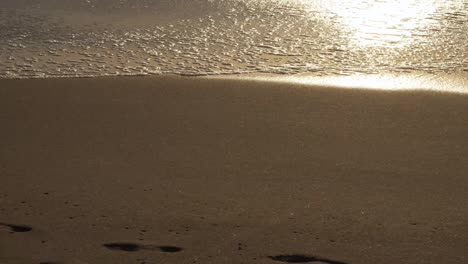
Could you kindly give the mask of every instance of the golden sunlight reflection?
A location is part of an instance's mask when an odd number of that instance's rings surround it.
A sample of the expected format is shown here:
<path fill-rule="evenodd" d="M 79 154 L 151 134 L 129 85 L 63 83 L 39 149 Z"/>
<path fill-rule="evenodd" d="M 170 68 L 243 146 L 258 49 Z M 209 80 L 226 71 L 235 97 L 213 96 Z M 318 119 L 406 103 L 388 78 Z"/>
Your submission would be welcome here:
<path fill-rule="evenodd" d="M 341 88 L 353 88 L 394 91 L 409 90 L 419 90 L 464 93 L 468 93 L 468 81 L 465 74 L 441 74 L 437 75 L 415 74 L 373 74 L 369 75 L 365 74 L 359 74 L 347 76 L 327 76 L 318 78 L 314 76 L 298 76 L 290 78 L 288 81 L 292 82 L 305 84 L 331 86 Z"/>
<path fill-rule="evenodd" d="M 342 88 L 353 88 L 379 90 L 395 91 L 410 90 L 417 90 L 461 93 L 468 94 L 468 81 L 465 74 L 442 74 L 436 75 L 418 74 L 379 74 L 369 75 L 365 74 L 361 75 L 341 76 L 314 77 L 310 76 L 298 76 L 288 80 L 292 82 L 313 85 L 321 85 Z"/>
<path fill-rule="evenodd" d="M 307 85 L 334 88 L 366 89 L 373 90 L 398 91 L 407 91 L 412 90 L 429 91 L 444 92 L 468 94 L 468 80 L 467 73 L 430 75 L 417 73 L 407 74 L 389 74 L 358 74 L 346 76 L 316 76 L 308 74 L 303 74 L 287 76 L 271 75 L 258 75 L 254 76 L 244 75 L 228 77 L 225 76 L 221 78 L 228 78 L 279 82 L 283 82 Z M 217 77 L 208 77 L 212 79 Z"/>
<path fill-rule="evenodd" d="M 440 26 L 433 17 L 438 11 L 444 13 L 463 8 L 463 0 L 453 1 L 431 0 L 346 0 L 313 1 L 302 0 L 301 2 L 305 2 L 314 9 L 324 10 L 329 14 L 335 15 L 341 27 L 340 29 L 348 35 L 350 43 L 354 46 L 360 47 L 381 46 L 392 47 L 397 48 L 407 46 L 413 43 L 416 38 L 412 37 L 422 32 L 427 35 L 427 28 Z"/>

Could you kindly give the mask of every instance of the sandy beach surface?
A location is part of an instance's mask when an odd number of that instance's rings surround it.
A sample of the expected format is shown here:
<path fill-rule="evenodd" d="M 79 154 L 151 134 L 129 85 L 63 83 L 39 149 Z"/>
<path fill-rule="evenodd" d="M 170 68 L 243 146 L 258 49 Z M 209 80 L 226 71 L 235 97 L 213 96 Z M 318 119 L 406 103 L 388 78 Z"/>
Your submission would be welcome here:
<path fill-rule="evenodd" d="M 142 264 L 183 263 L 264 263 L 301 262 L 337 264 L 460 264 L 468 261 L 468 96 L 460 94 L 407 91 L 396 92 L 331 88 L 274 82 L 172 77 L 108 77 L 110 78 L 0 80 L 0 264 L 77 263 L 101 264 L 134 263 Z"/>

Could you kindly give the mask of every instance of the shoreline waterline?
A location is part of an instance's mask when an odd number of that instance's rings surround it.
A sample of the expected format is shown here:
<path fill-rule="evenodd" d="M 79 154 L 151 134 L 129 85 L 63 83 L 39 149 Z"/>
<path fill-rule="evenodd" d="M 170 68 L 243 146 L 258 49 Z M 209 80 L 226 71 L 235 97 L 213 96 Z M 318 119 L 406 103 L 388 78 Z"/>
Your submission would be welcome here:
<path fill-rule="evenodd" d="M 420 73 L 387 73 L 365 74 L 330 75 L 326 76 L 317 76 L 313 74 L 280 75 L 270 74 L 261 74 L 210 76 L 204 77 L 215 79 L 241 79 L 262 81 L 290 83 L 333 88 L 364 89 L 390 91 L 419 91 L 442 92 L 457 93 L 464 94 L 468 93 L 468 72 L 459 72 L 457 73 L 434 74 Z"/>
<path fill-rule="evenodd" d="M 144 74 L 96 76 L 67 76 L 45 77 L 21 78 L 0 78 L 0 80 L 26 80 L 30 79 L 35 80 L 47 79 L 51 80 L 56 79 L 94 79 L 117 78 L 177 78 L 219 80 L 219 79 L 270 82 L 298 84 L 321 87 L 345 89 L 363 89 L 389 91 L 421 91 L 464 94 L 468 93 L 468 72 L 458 72 L 456 73 L 435 74 L 419 73 L 393 73 L 359 74 L 334 75 L 320 76 L 305 73 L 303 74 L 285 75 L 279 74 L 261 74 L 257 73 L 249 74 L 227 74 L 205 75 L 194 75 L 166 74 L 148 75 Z"/>

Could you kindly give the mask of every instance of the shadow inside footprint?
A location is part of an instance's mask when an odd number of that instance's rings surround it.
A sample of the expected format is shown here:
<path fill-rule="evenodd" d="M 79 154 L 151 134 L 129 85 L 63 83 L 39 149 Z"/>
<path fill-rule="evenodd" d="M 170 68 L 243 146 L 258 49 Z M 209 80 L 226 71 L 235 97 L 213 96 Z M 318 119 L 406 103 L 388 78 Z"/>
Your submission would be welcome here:
<path fill-rule="evenodd" d="M 159 246 L 160 251 L 164 252 L 171 253 L 179 252 L 183 250 L 183 248 L 175 246 Z"/>
<path fill-rule="evenodd" d="M 344 262 L 327 259 L 322 258 L 314 256 L 305 255 L 299 254 L 294 254 L 292 255 L 283 255 L 269 256 L 270 259 L 277 261 L 291 263 L 299 263 L 318 262 L 330 264 L 348 264 Z"/>
<path fill-rule="evenodd" d="M 125 242 L 116 242 L 112 243 L 107 243 L 102 245 L 111 250 L 134 252 L 142 250 L 159 250 L 163 252 L 172 253 L 179 252 L 183 250 L 183 248 L 175 246 L 163 246 L 147 245 L 135 243 Z"/>
<path fill-rule="evenodd" d="M 0 225 L 4 226 L 9 227 L 12 232 L 28 232 L 32 231 L 32 227 L 24 225 L 16 225 L 12 224 L 0 223 Z"/>
<path fill-rule="evenodd" d="M 121 251 L 134 252 L 144 249 L 144 246 L 139 244 L 133 243 L 107 243 L 102 245 L 111 250 L 117 250 Z"/>

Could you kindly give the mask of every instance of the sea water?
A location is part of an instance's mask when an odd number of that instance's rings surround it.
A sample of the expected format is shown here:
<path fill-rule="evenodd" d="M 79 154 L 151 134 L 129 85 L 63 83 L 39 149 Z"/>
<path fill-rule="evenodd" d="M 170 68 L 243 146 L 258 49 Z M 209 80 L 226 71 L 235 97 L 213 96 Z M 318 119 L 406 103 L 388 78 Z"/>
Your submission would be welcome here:
<path fill-rule="evenodd" d="M 295 0 L 1 0 L 0 5 L 0 78 L 64 77 L 70 76 L 79 77 L 119 75 L 143 75 L 166 74 L 191 75 L 274 74 L 306 74 L 318 76 L 388 73 L 393 74 L 402 73 L 447 74 L 468 72 L 468 0 L 408 0 L 404 1 L 388 0 Z"/>

